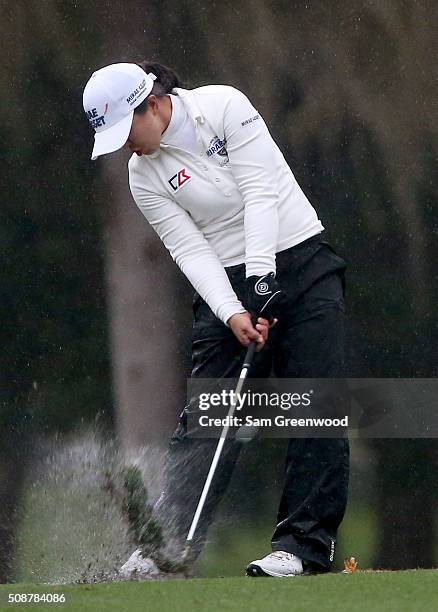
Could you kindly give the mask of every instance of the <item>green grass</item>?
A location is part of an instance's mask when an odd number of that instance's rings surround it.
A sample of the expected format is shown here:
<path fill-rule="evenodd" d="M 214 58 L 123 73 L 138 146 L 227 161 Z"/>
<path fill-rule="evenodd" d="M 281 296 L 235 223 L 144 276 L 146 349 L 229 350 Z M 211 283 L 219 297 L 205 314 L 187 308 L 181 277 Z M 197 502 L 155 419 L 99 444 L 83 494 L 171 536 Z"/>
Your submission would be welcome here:
<path fill-rule="evenodd" d="M 33 585 L 0 585 L 0 611 L 25 610 L 36 607 L 40 610 L 52 610 L 56 609 L 101 612 L 122 611 L 182 612 L 229 611 L 262 612 L 290 610 L 301 612 L 315 611 L 320 612 L 368 612 L 378 611 L 393 612 L 434 611 L 438 608 L 436 599 L 438 575 L 437 570 L 416 570 L 399 572 L 358 573 L 351 575 L 334 574 L 286 579 L 221 578 L 147 582 L 114 583 L 108 584 L 55 586 Z M 66 593 L 67 604 L 7 604 L 7 593 L 22 593 L 49 592 Z"/>

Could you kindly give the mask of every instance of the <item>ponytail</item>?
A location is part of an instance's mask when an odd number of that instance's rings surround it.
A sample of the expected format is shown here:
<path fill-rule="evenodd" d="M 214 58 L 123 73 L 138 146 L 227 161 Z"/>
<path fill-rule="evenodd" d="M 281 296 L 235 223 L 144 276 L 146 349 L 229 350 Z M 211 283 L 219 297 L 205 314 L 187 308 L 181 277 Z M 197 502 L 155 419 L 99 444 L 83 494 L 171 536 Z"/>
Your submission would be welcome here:
<path fill-rule="evenodd" d="M 182 87 L 181 81 L 173 69 L 170 68 L 157 62 L 145 60 L 137 64 L 147 73 L 152 72 L 157 77 L 154 83 L 154 86 L 151 92 L 158 97 L 170 94 L 175 87 Z"/>
<path fill-rule="evenodd" d="M 138 63 L 138 65 L 147 73 L 152 72 L 156 77 L 153 87 L 149 95 L 134 109 L 134 113 L 138 114 L 142 114 L 146 112 L 148 107 L 148 97 L 152 94 L 159 98 L 171 93 L 174 88 L 183 86 L 178 76 L 173 69 L 154 61 L 145 60 Z"/>

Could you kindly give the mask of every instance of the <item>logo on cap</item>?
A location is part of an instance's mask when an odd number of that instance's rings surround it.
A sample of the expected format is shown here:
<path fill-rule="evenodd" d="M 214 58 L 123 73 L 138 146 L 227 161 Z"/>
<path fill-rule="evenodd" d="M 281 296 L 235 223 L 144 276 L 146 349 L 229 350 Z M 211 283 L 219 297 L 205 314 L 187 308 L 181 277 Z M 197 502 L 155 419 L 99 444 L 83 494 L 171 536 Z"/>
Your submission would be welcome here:
<path fill-rule="evenodd" d="M 86 111 L 86 114 L 89 121 L 91 125 L 94 129 L 96 129 L 105 125 L 105 121 L 104 116 L 106 113 L 108 105 L 108 102 L 106 105 L 105 111 L 102 116 L 101 114 L 99 117 L 99 114 L 96 108 Z"/>
<path fill-rule="evenodd" d="M 130 93 L 126 100 L 130 105 L 134 104 L 138 98 L 143 92 L 146 86 L 146 78 L 145 78 L 134 91 Z"/>

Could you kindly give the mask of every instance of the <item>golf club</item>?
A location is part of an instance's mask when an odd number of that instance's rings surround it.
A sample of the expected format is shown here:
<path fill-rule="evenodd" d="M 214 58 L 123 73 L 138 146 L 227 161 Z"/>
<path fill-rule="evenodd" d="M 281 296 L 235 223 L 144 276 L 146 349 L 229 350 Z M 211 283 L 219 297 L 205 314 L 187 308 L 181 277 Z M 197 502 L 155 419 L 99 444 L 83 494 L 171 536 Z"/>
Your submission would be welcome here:
<path fill-rule="evenodd" d="M 183 564 L 186 560 L 190 550 L 190 546 L 194 536 L 210 487 L 227 435 L 231 419 L 235 411 L 236 406 L 235 402 L 232 402 L 227 415 L 226 423 L 223 428 L 220 436 L 212 462 L 195 512 L 188 535 L 186 539 L 186 543 L 183 554 Z M 254 356 L 256 348 L 256 342 L 252 341 L 247 350 L 238 381 L 235 392 L 235 397 L 239 396 L 246 378 Z"/>

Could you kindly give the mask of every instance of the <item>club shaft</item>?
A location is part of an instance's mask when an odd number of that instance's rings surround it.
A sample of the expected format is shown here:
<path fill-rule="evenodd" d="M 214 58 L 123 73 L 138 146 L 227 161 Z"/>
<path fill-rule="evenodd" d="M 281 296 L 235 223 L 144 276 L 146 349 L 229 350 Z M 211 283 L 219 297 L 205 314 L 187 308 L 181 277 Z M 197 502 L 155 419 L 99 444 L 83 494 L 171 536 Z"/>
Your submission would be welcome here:
<path fill-rule="evenodd" d="M 232 401 L 227 415 L 226 422 L 222 430 L 215 452 L 194 516 L 192 522 L 186 541 L 190 543 L 193 539 L 209 490 L 228 432 L 231 419 L 234 414 L 236 406 L 236 402 Z M 241 391 L 253 358 L 256 346 L 255 342 L 252 342 L 248 348 L 236 388 L 234 397 L 238 397 Z"/>

